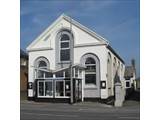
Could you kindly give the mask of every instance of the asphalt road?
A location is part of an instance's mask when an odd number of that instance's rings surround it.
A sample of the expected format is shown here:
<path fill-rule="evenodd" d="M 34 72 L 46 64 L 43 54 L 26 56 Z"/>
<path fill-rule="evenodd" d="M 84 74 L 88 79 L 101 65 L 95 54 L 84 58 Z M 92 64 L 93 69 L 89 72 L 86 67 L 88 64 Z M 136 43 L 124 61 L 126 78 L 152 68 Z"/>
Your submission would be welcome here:
<path fill-rule="evenodd" d="M 87 102 L 83 103 L 79 103 L 74 105 L 59 103 L 43 103 L 35 102 L 21 101 L 21 108 L 20 114 L 21 120 L 139 120 L 140 118 L 140 112 L 139 105 L 133 106 L 127 106 L 119 108 L 117 108 L 113 107 L 98 103 L 91 103 Z"/>

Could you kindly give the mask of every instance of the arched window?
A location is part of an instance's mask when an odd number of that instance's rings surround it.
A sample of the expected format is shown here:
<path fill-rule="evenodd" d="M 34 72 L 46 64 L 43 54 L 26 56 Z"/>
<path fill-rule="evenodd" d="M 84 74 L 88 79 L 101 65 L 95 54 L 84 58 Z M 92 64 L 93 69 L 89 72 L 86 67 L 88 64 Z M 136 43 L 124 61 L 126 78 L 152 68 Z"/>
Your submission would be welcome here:
<path fill-rule="evenodd" d="M 47 63 L 45 61 L 41 60 L 40 62 L 39 60 L 38 67 L 39 68 L 45 68 L 46 70 L 47 66 Z"/>
<path fill-rule="evenodd" d="M 112 94 L 112 88 L 111 90 L 112 86 L 112 70 L 111 72 L 112 68 L 112 61 L 110 52 L 108 52 L 108 56 L 107 67 L 107 77 L 108 91 L 108 95 L 111 96 Z"/>
<path fill-rule="evenodd" d="M 90 57 L 89 56 L 86 60 L 85 64 L 86 68 L 85 73 L 85 83 L 88 84 L 92 84 L 96 85 L 96 63 L 94 59 Z"/>
<path fill-rule="evenodd" d="M 60 37 L 60 61 L 70 61 L 70 37 L 68 33 L 66 32 L 67 33 L 63 32 L 62 33 Z"/>
<path fill-rule="evenodd" d="M 123 64 L 121 64 L 121 73 L 123 70 Z"/>
<path fill-rule="evenodd" d="M 35 69 L 36 78 L 38 79 L 37 82 L 36 87 L 37 85 L 37 91 L 38 91 L 37 93 L 38 97 L 53 97 L 53 82 L 50 80 L 43 80 L 48 77 L 52 77 L 53 75 L 45 70 L 43 69 L 49 69 L 49 62 L 47 58 L 43 57 L 40 57 L 35 60 L 35 64 L 36 68 L 37 68 L 39 69 Z"/>
<path fill-rule="evenodd" d="M 118 74 L 120 77 L 120 61 L 118 61 Z"/>
<path fill-rule="evenodd" d="M 93 97 L 93 95 L 96 97 L 100 97 L 100 82 L 101 84 L 100 79 L 101 81 L 100 74 L 100 61 L 97 55 L 93 53 L 87 53 L 82 56 L 80 61 L 82 65 L 86 67 L 84 74 L 84 88 L 86 88 L 84 92 L 84 97 Z"/>
<path fill-rule="evenodd" d="M 114 56 L 114 61 L 113 66 L 116 67 L 116 58 Z"/>
<path fill-rule="evenodd" d="M 48 62 L 47 58 L 43 57 L 39 57 L 39 58 L 35 60 L 35 67 L 39 69 L 35 71 L 37 73 L 37 77 L 40 78 L 44 77 L 44 71 L 41 70 L 44 69 L 49 69 L 49 60 Z M 45 73 L 47 77 L 47 75 L 49 74 Z"/>
<path fill-rule="evenodd" d="M 113 67 L 113 73 L 115 77 L 117 67 L 116 62 L 117 62 L 115 57 L 114 56 Z"/>

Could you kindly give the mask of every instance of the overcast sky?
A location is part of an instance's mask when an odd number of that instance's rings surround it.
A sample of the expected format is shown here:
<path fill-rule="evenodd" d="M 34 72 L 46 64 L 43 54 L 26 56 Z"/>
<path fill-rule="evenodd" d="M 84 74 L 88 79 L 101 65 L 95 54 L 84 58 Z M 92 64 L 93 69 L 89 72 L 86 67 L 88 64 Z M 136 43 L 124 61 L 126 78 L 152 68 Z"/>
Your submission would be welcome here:
<path fill-rule="evenodd" d="M 139 73 L 140 65 L 140 9 L 140 5 L 139 0 L 87 0 L 89 1 L 81 0 L 21 0 L 21 12 L 20 10 L 21 26 L 20 38 L 21 40 L 20 46 L 24 51 L 27 46 L 55 20 L 63 13 L 70 16 L 74 19 L 79 22 L 83 25 L 89 28 L 108 40 L 111 45 L 115 50 L 122 58 L 125 62 L 127 66 L 131 64 L 131 60 L 133 57 L 136 61 L 137 76 L 139 76 L 140 72 Z"/>

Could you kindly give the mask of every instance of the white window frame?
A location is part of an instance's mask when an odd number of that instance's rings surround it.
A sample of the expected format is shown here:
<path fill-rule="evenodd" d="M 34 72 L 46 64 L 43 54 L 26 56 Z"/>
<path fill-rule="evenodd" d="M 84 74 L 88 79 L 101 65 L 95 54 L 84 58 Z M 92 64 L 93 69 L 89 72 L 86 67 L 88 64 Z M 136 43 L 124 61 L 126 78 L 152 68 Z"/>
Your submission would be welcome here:
<path fill-rule="evenodd" d="M 95 73 L 96 77 L 96 82 L 95 80 L 96 84 L 90 83 L 86 83 L 86 78 L 85 81 L 85 87 L 88 88 L 92 88 L 97 87 L 97 74 L 96 73 L 97 69 L 96 71 L 97 67 L 96 62 L 94 58 L 90 57 L 95 61 L 95 64 L 85 64 L 86 68 L 88 67 L 86 66 L 95 66 L 96 68 L 95 67 L 95 72 L 86 72 L 85 70 L 85 75 L 89 74 L 93 74 L 94 75 Z M 88 58 L 89 58 L 89 57 L 88 56 Z M 87 59 L 86 58 L 86 60 L 87 60 Z M 85 62 L 86 62 L 86 61 L 85 60 Z"/>
<path fill-rule="evenodd" d="M 42 69 L 47 69 L 51 66 L 50 65 L 49 61 L 46 57 L 42 56 L 40 57 L 39 57 L 35 60 L 34 65 L 36 67 Z M 40 61 L 44 61 L 45 62 L 47 66 L 45 67 L 39 67 L 39 63 Z M 34 70 L 35 78 L 37 79 L 38 78 L 38 74 L 40 70 L 36 69 L 38 70 Z M 44 73 L 43 75 L 43 79 L 45 77 Z"/>
<path fill-rule="evenodd" d="M 126 86 L 128 84 L 125 84 L 126 89 L 127 88 L 131 88 L 131 84 L 130 80 L 126 80 L 126 82 L 125 83 L 129 82 L 129 86 L 130 87 Z"/>
<path fill-rule="evenodd" d="M 62 34 L 60 35 L 59 44 L 59 59 L 60 63 L 70 62 L 70 60 L 71 58 L 70 57 L 69 55 L 69 59 L 70 58 L 69 60 L 61 60 L 61 50 L 69 50 L 70 51 L 71 38 L 70 37 L 68 32 L 67 34 L 64 30 L 64 33 L 62 31 Z M 66 39 L 66 40 L 61 41 L 61 36 L 64 34 L 66 34 L 67 36 L 68 34 L 69 40 Z M 67 48 L 68 47 L 64 48 L 61 48 L 61 43 L 64 43 L 67 42 L 69 43 L 69 47 Z M 71 53 L 70 52 L 70 54 L 71 54 Z"/>
<path fill-rule="evenodd" d="M 53 92 L 54 94 L 53 89 L 54 89 L 53 86 L 53 80 L 38 80 L 38 87 L 37 88 L 38 98 L 53 98 L 54 96 L 54 95 Z M 52 96 L 45 96 L 45 90 L 45 86 L 46 82 L 52 82 Z M 44 89 L 43 93 L 44 95 L 42 96 L 39 95 L 39 82 L 43 82 L 43 91 Z"/>

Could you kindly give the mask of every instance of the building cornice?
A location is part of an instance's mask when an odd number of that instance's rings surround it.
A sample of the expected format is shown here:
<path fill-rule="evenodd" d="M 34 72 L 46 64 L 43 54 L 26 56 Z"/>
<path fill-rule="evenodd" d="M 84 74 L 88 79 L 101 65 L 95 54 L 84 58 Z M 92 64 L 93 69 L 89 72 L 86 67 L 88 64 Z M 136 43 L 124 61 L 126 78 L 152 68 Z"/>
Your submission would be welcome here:
<path fill-rule="evenodd" d="M 27 51 L 27 52 L 40 51 L 49 50 L 53 50 L 53 48 L 49 47 L 45 47 L 41 48 L 36 48 L 28 50 Z"/>
<path fill-rule="evenodd" d="M 98 46 L 107 45 L 106 43 L 88 43 L 84 44 L 78 44 L 74 45 L 74 48 L 83 47 Z"/>

